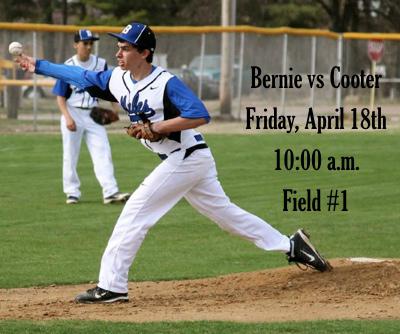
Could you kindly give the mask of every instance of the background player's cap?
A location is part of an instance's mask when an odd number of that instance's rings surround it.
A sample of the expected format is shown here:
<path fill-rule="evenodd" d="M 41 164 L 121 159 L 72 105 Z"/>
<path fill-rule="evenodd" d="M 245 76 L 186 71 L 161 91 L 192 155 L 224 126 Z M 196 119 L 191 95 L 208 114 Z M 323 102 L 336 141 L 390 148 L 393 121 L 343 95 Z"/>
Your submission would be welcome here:
<path fill-rule="evenodd" d="M 76 43 L 80 41 L 95 41 L 99 40 L 99 38 L 94 36 L 90 30 L 84 29 L 80 29 L 82 30 L 77 31 L 74 36 L 74 40 Z"/>
<path fill-rule="evenodd" d="M 155 50 L 156 44 L 156 40 L 154 32 L 147 25 L 140 23 L 136 22 L 132 22 L 125 27 L 120 34 L 112 33 L 108 34 L 119 39 L 130 43 L 141 48 L 150 50 L 153 53 Z"/>

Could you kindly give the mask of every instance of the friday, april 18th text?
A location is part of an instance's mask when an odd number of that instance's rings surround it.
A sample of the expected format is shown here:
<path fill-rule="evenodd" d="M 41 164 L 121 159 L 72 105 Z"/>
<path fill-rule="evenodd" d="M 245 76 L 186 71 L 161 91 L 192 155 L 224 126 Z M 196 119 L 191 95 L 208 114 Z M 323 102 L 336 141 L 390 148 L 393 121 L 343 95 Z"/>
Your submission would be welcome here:
<path fill-rule="evenodd" d="M 283 115 L 279 113 L 277 107 L 264 108 L 261 115 L 256 107 L 246 107 L 246 129 L 267 130 L 283 130 L 287 133 L 297 133 L 301 127 L 296 123 L 296 115 Z M 375 111 L 365 107 L 360 109 L 353 108 L 346 112 L 348 120 L 350 118 L 349 129 L 356 130 L 382 130 L 387 129 L 387 120 L 380 107 L 377 107 Z M 312 107 L 309 107 L 304 126 L 304 130 L 312 130 L 319 134 L 326 130 L 345 130 L 345 112 L 344 107 L 336 108 L 333 115 L 316 115 Z"/>

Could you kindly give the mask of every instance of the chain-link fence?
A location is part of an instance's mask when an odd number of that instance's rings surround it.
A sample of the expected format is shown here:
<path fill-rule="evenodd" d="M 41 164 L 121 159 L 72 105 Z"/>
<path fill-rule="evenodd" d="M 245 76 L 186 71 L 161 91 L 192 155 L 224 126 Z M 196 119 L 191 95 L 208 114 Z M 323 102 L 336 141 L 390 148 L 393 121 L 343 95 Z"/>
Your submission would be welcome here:
<path fill-rule="evenodd" d="M 276 106 L 281 114 L 303 110 L 313 105 L 316 112 L 325 113 L 339 106 L 369 105 L 371 89 L 357 87 L 333 88 L 330 79 L 333 66 L 340 66 L 341 71 L 336 73 L 334 79 L 336 83 L 343 74 L 360 77 L 361 72 L 370 73 L 371 63 L 367 54 L 368 38 L 380 38 L 384 40 L 384 55 L 382 61 L 377 64 L 376 71 L 384 77 L 380 80 L 380 87 L 376 91 L 375 104 L 386 105 L 393 109 L 399 101 L 400 87 L 400 34 L 345 34 L 341 35 L 319 30 L 299 30 L 286 28 L 274 29 L 264 29 L 248 27 L 154 27 L 157 37 L 155 63 L 164 67 L 179 77 L 203 99 L 211 114 L 218 115 L 220 109 L 219 105 L 221 69 L 221 46 L 222 33 L 228 31 L 231 38 L 231 91 L 231 115 L 236 118 L 245 118 L 245 106 L 254 106 L 262 109 Z M 40 124 L 49 124 L 58 129 L 59 112 L 55 102 L 55 98 L 51 93 L 51 86 L 54 80 L 50 78 L 34 81 L 32 76 L 10 68 L 7 62 L 0 61 L 0 119 L 18 117 L 36 130 Z M 2 53 L 0 57 L 4 60 L 10 60 L 7 50 L 10 41 L 20 41 L 23 45 L 26 53 L 60 63 L 74 54 L 73 43 L 73 33 L 81 27 L 71 26 L 21 25 L 0 23 L 0 42 Z M 111 67 L 116 65 L 116 40 L 106 35 L 107 31 L 119 32 L 121 28 L 115 27 L 88 27 L 100 36 L 100 41 L 95 43 L 95 53 L 106 59 Z M 252 67 L 255 71 L 256 66 L 259 70 L 260 81 L 265 74 L 269 76 L 286 74 L 287 80 L 296 75 L 301 75 L 301 88 L 278 88 L 284 84 L 276 80 L 277 88 L 252 87 Z M 323 75 L 323 87 L 310 87 L 309 78 L 313 75 Z M 11 79 L 23 80 L 16 83 L 7 81 Z"/>

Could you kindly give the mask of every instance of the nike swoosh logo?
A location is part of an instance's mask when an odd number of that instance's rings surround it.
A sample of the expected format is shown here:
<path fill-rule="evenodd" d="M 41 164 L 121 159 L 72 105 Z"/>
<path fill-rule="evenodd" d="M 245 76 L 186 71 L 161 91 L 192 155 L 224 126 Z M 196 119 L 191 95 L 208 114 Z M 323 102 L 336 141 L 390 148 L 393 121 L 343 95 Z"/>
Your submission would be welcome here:
<path fill-rule="evenodd" d="M 309 254 L 306 252 L 302 250 L 301 249 L 301 253 L 302 253 L 308 257 L 309 258 L 311 262 L 315 261 L 315 257 L 314 256 Z"/>
<path fill-rule="evenodd" d="M 150 90 L 153 90 L 159 88 L 157 87 L 150 87 Z"/>
<path fill-rule="evenodd" d="M 102 298 L 102 297 L 104 294 L 105 293 L 101 294 L 100 294 L 96 292 L 95 294 L 95 298 L 98 299 Z"/>

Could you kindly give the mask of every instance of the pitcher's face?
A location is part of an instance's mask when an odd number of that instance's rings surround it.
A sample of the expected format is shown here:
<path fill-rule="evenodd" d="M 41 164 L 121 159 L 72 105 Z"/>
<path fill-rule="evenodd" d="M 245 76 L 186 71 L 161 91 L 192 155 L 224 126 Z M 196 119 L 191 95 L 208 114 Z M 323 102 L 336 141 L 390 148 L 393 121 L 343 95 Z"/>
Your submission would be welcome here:
<path fill-rule="evenodd" d="M 117 45 L 118 45 L 118 50 L 116 54 L 116 57 L 118 61 L 118 65 L 124 70 L 129 70 L 132 72 L 142 67 L 142 65 L 146 63 L 146 58 L 150 51 L 148 50 L 139 51 L 136 47 L 131 44 L 127 42 L 119 41 Z"/>

